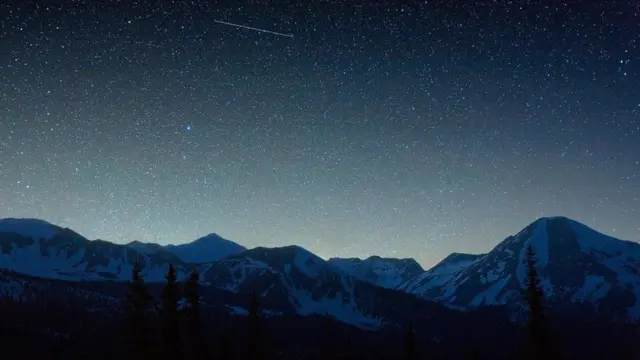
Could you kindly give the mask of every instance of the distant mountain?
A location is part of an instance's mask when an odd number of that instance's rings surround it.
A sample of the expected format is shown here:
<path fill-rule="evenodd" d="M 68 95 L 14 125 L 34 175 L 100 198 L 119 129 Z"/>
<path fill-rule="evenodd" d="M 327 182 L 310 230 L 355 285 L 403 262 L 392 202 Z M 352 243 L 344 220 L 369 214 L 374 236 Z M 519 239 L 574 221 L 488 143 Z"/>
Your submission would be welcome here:
<path fill-rule="evenodd" d="M 109 344 L 104 338 L 117 333 L 122 304 L 134 261 L 141 261 L 144 275 L 157 299 L 169 264 L 174 264 L 182 277 L 195 266 L 199 269 L 202 281 L 202 303 L 208 317 L 245 319 L 251 294 L 258 294 L 263 315 L 282 346 L 295 348 L 306 340 L 299 335 L 315 331 L 316 336 L 324 335 L 322 316 L 330 315 L 362 340 L 363 347 L 374 352 L 385 349 L 395 353 L 401 341 L 403 327 L 413 322 L 420 337 L 419 342 L 434 352 L 463 351 L 452 358 L 468 357 L 459 344 L 472 342 L 479 344 L 495 358 L 518 358 L 509 352 L 519 347 L 518 339 L 505 344 L 504 338 L 512 339 L 519 330 L 513 323 L 523 308 L 522 292 L 526 270 L 523 254 L 530 244 L 536 253 L 554 327 L 565 334 L 564 343 L 571 345 L 573 353 L 621 358 L 633 333 L 624 322 L 640 315 L 640 245 L 606 236 L 570 219 L 558 217 L 539 219 L 514 236 L 510 236 L 486 255 L 452 254 L 426 272 L 412 259 L 333 259 L 326 261 L 298 246 L 246 249 L 213 235 L 182 245 L 169 247 L 139 242 L 120 245 L 100 240 L 89 240 L 73 231 L 36 219 L 0 219 L 0 313 L 3 319 L 0 331 L 29 329 L 58 340 L 86 338 L 88 331 L 96 342 L 87 344 L 85 359 L 112 350 L 117 337 Z M 174 252 L 178 248 L 186 249 L 182 254 L 184 261 Z M 119 358 L 113 353 L 102 358 Z M 0 343 L 15 347 L 11 341 Z"/>
<path fill-rule="evenodd" d="M 525 270 L 524 253 L 526 246 L 532 245 L 539 259 L 539 269 L 547 291 L 549 304 L 558 307 L 587 308 L 617 319 L 640 318 L 640 244 L 619 240 L 599 233 L 578 222 L 562 217 L 539 219 L 514 236 L 510 236 L 487 254 L 477 255 L 454 253 L 426 272 L 412 259 L 388 259 L 373 257 L 364 260 L 334 258 L 326 261 L 299 247 L 246 249 L 215 234 L 209 235 L 187 244 L 171 246 L 137 242 L 121 245 L 99 240 L 89 240 L 72 230 L 35 219 L 0 219 L 0 268 L 38 277 L 76 281 L 101 280 L 129 280 L 133 263 L 138 259 L 143 265 L 143 275 L 149 282 L 162 282 L 169 264 L 176 265 L 180 278 L 194 267 L 198 267 L 204 280 L 212 286 L 229 291 L 245 293 L 253 291 L 287 301 L 296 314 L 328 313 L 343 321 L 365 328 L 377 328 L 383 321 L 364 306 L 376 292 L 371 286 L 399 290 L 461 309 L 469 309 L 487 305 L 506 305 L 514 309 L 521 309 Z"/>
<path fill-rule="evenodd" d="M 484 255 L 480 255 L 457 253 L 452 253 L 432 268 L 413 277 L 396 287 L 396 289 L 419 295 L 425 296 L 429 290 L 441 286 L 446 283 L 458 273 L 474 263 Z"/>
<path fill-rule="evenodd" d="M 438 284 L 426 286 L 418 281 L 405 287 L 406 291 L 460 308 L 473 308 L 485 305 L 507 305 L 513 308 L 522 306 L 522 290 L 525 285 L 526 264 L 525 257 L 525 248 L 531 244 L 538 260 L 538 267 L 550 305 L 561 308 L 576 307 L 591 309 L 599 314 L 619 319 L 640 318 L 640 244 L 616 239 L 598 232 L 576 221 L 562 217 L 538 219 L 516 235 L 507 238 L 487 254 L 457 263 L 461 266 L 450 266 L 451 271 Z M 432 271 L 438 273 L 437 267 Z"/>
<path fill-rule="evenodd" d="M 233 293 L 247 295 L 254 291 L 268 303 L 273 303 L 275 314 L 294 314 L 298 315 L 329 314 L 342 321 L 366 329 L 380 328 L 386 320 L 384 316 L 377 309 L 374 300 L 382 289 L 336 270 L 324 260 L 297 245 L 279 248 L 257 248 L 226 256 L 218 261 L 199 265 L 204 284 Z M 169 250 L 178 248 L 193 251 L 198 248 L 211 250 L 206 256 L 221 256 L 217 244 L 231 245 L 227 248 L 240 249 L 216 236 L 205 237 L 183 247 L 166 247 L 138 242 L 120 245 L 98 240 L 91 241 L 69 229 L 64 229 L 39 220 L 25 219 L 6 219 L 0 221 L 0 268 L 32 276 L 72 281 L 113 280 L 125 281 L 130 279 L 132 267 L 137 258 L 143 263 L 143 274 L 149 282 L 162 282 L 170 263 L 175 264 L 183 277 L 190 266 Z M 235 306 L 233 310 L 240 314 L 243 310 Z"/>
<path fill-rule="evenodd" d="M 359 279 L 384 288 L 394 289 L 420 274 L 424 273 L 424 269 L 413 259 L 382 258 L 378 256 L 372 256 L 363 260 L 358 258 L 332 258 L 328 260 L 328 264 L 347 275 L 353 276 Z"/>
<path fill-rule="evenodd" d="M 165 247 L 169 252 L 174 254 L 179 258 L 186 263 L 208 263 L 222 259 L 228 256 L 240 253 L 248 249 L 232 241 L 225 239 L 214 233 L 208 235 L 188 243 L 176 245 L 169 245 Z"/>
<path fill-rule="evenodd" d="M 268 301 L 287 301 L 287 309 L 301 315 L 318 314 L 329 314 L 342 321 L 364 328 L 376 328 L 382 325 L 383 319 L 376 317 L 367 304 L 369 297 L 374 295 L 376 291 L 355 278 L 339 273 L 324 260 L 297 245 L 278 248 L 256 248 L 226 258 L 217 262 L 202 275 L 206 284 L 237 293 L 249 294 L 255 292 Z"/>
<path fill-rule="evenodd" d="M 34 276 L 75 281 L 82 280 L 130 280 L 133 265 L 138 259 L 144 266 L 143 275 L 148 281 L 162 281 L 170 263 L 174 263 L 180 272 L 184 273 L 188 266 L 172 253 L 160 249 L 152 253 L 140 250 L 133 246 L 120 245 L 101 240 L 89 240 L 71 229 L 58 227 L 42 220 L 9 218 L 0 220 L 0 269 L 6 269 Z"/>
<path fill-rule="evenodd" d="M 168 252 L 164 246 L 154 243 L 147 243 L 139 241 L 132 241 L 132 242 L 125 244 L 129 247 L 141 253 L 150 254 L 154 254 L 165 251 Z"/>
<path fill-rule="evenodd" d="M 467 267 L 472 264 L 480 258 L 486 254 L 476 254 L 456 253 L 452 253 L 429 270 L 437 273 L 449 273 L 458 271 Z"/>

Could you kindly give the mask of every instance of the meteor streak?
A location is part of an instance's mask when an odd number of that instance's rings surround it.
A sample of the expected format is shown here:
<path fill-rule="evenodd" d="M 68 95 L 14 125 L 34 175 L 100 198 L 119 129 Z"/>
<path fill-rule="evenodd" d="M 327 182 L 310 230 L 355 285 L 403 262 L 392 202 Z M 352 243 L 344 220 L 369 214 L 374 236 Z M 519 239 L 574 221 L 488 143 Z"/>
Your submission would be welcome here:
<path fill-rule="evenodd" d="M 252 27 L 246 26 L 244 25 L 231 23 L 217 20 L 214 20 L 214 22 L 218 23 L 232 26 L 242 28 L 258 31 L 277 35 L 287 37 L 294 38 L 294 34 L 286 34 L 268 30 Z"/>

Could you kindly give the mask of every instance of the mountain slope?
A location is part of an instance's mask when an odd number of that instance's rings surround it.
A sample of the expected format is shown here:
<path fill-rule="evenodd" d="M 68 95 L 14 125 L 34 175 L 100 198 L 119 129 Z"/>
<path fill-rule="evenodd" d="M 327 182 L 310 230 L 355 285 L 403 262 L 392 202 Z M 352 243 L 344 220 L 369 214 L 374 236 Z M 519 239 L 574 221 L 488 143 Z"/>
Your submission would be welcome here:
<path fill-rule="evenodd" d="M 521 292 L 525 285 L 526 264 L 525 259 L 525 250 L 530 244 L 536 253 L 538 267 L 549 302 L 561 306 L 580 304 L 617 318 L 636 318 L 640 316 L 640 244 L 619 240 L 602 234 L 578 222 L 562 217 L 539 219 L 514 236 L 510 236 L 488 253 L 482 256 L 440 285 L 422 291 L 414 289 L 414 293 L 459 307 L 470 308 L 486 305 L 509 305 L 515 308 L 522 305 Z"/>
<path fill-rule="evenodd" d="M 3 330 L 28 329 L 41 334 L 51 334 L 55 338 L 89 341 L 82 346 L 83 359 L 117 359 L 128 353 L 122 341 L 123 302 L 129 286 L 122 282 L 72 282 L 35 278 L 20 274 L 0 271 L 0 294 L 5 294 L 3 284 L 14 284 L 12 294 L 20 293 L 14 300 L 0 295 L 0 314 L 4 316 L 0 326 L 0 343 Z M 402 345 L 402 334 L 408 322 L 413 322 L 419 347 L 431 355 L 440 357 L 446 352 L 460 350 L 459 342 L 472 339 L 487 350 L 501 348 L 492 359 L 508 359 L 508 348 L 515 348 L 503 342 L 504 334 L 514 335 L 515 327 L 507 322 L 503 312 L 485 311 L 465 313 L 448 309 L 436 303 L 418 298 L 405 293 L 379 288 L 361 281 L 363 294 L 376 293 L 370 298 L 369 311 L 373 316 L 384 320 L 384 326 L 373 331 L 369 328 L 351 325 L 340 321 L 331 322 L 337 341 L 349 339 L 354 358 L 391 359 Z M 311 359 L 322 353 L 328 324 L 325 313 L 299 313 L 289 310 L 291 303 L 287 296 L 259 295 L 264 325 L 270 347 L 279 353 L 278 359 Z M 243 292 L 231 292 L 204 285 L 201 289 L 203 318 L 216 320 L 203 322 L 206 339 L 218 339 L 223 328 L 231 333 L 235 358 L 247 358 L 242 351 L 246 332 L 246 315 L 250 302 L 250 294 Z M 148 284 L 156 302 L 161 301 L 162 284 Z M 307 262 L 308 268 L 301 270 L 315 273 L 315 263 L 302 255 L 297 266 Z M 476 331 L 481 324 L 486 328 L 487 319 L 492 319 L 491 331 Z M 5 352 L 17 351 L 15 344 L 5 342 Z M 266 255 L 273 260 L 274 256 L 281 259 L 291 254 L 276 253 Z M 468 349 L 462 349 L 456 358 L 462 358 Z M 45 352 L 39 358 L 50 358 Z M 76 349 L 79 344 L 68 345 Z"/>
<path fill-rule="evenodd" d="M 174 255 L 166 251 L 154 253 L 141 252 L 131 247 L 100 240 L 90 240 L 67 228 L 62 228 L 41 220 L 31 219 L 0 219 L 0 269 L 7 269 L 21 273 L 41 277 L 76 281 L 81 280 L 129 280 L 134 263 L 138 260 L 143 264 L 143 276 L 149 281 L 162 281 L 170 263 L 174 263 L 183 274 L 188 266 Z"/>
<path fill-rule="evenodd" d="M 238 254 L 248 249 L 232 241 L 225 239 L 214 233 L 213 233 L 188 243 L 176 245 L 168 245 L 165 248 L 186 263 L 208 263 L 219 260 L 233 254 Z"/>
<path fill-rule="evenodd" d="M 398 290 L 424 296 L 429 290 L 443 285 L 453 278 L 457 274 L 465 269 L 480 259 L 483 255 L 456 253 L 452 253 L 432 268 L 409 279 L 397 287 Z"/>
<path fill-rule="evenodd" d="M 502 308 L 488 307 L 466 312 L 456 311 L 402 292 L 380 288 L 360 281 L 363 287 L 355 292 L 372 293 L 367 304 L 369 315 L 384 320 L 383 325 L 372 332 L 370 328 L 357 328 L 339 321 L 330 322 L 323 316 L 286 311 L 291 302 L 287 298 L 265 295 L 260 297 L 260 306 L 270 348 L 282 355 L 280 359 L 300 359 L 323 353 L 329 322 L 338 341 L 349 339 L 353 358 L 384 359 L 396 358 L 402 342 L 406 324 L 414 324 L 416 343 L 421 354 L 428 354 L 430 358 L 469 359 L 469 344 L 477 344 L 477 349 L 483 358 L 506 359 L 522 358 L 520 349 L 526 335 L 521 328 L 509 321 Z M 73 282 L 37 278 L 15 273 L 0 271 L 0 340 L 6 354 L 21 354 L 16 359 L 23 358 L 23 346 L 31 347 L 37 340 L 39 350 L 44 340 L 65 344 L 53 354 L 69 350 L 80 355 L 76 357 L 62 356 L 53 358 L 106 360 L 126 357 L 128 349 L 122 341 L 123 303 L 129 285 L 123 282 Z M 637 335 L 634 327 L 604 322 L 594 322 L 583 315 L 573 319 L 553 318 L 554 327 L 560 331 L 555 339 L 562 343 L 565 359 L 626 359 Z M 246 334 L 246 315 L 250 299 L 249 294 L 222 290 L 204 285 L 201 289 L 203 318 L 216 320 L 203 322 L 206 339 L 219 339 L 223 328 L 230 333 L 234 342 L 233 349 L 238 358 L 245 358 L 242 345 Z M 156 301 L 161 301 L 162 283 L 149 284 L 149 288 Z M 51 354 L 36 351 L 27 358 L 52 358 Z M 15 334 L 27 335 L 22 341 L 16 342 Z M 151 329 L 152 336 L 162 334 Z"/>
<path fill-rule="evenodd" d="M 347 275 L 353 276 L 359 279 L 384 288 L 394 289 L 418 275 L 423 273 L 424 269 L 413 259 L 404 259 L 382 258 L 375 255 L 363 260 L 358 258 L 332 258 L 328 260 L 328 264 Z"/>
<path fill-rule="evenodd" d="M 203 275 L 206 284 L 238 293 L 248 293 L 255 292 L 270 301 L 286 298 L 288 303 L 284 311 L 296 313 L 300 315 L 321 314 L 331 314 L 338 320 L 364 328 L 379 328 L 382 324 L 382 320 L 370 314 L 366 308 L 367 294 L 359 292 L 364 283 L 356 279 L 337 272 L 322 259 L 297 245 L 278 248 L 255 248 L 239 254 L 230 256 L 213 264 Z"/>

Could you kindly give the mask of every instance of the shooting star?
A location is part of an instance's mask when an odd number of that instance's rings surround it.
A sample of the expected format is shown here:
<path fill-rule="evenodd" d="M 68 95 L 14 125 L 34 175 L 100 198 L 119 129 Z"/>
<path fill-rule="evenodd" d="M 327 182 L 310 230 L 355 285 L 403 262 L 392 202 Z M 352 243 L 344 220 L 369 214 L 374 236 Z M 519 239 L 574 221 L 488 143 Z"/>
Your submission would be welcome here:
<path fill-rule="evenodd" d="M 242 28 L 258 31 L 277 35 L 287 37 L 294 38 L 294 34 L 286 34 L 278 32 L 263 29 L 252 27 L 247 26 L 239 24 L 232 23 L 216 20 L 213 21 L 217 23 L 218 23 L 232 26 Z"/>

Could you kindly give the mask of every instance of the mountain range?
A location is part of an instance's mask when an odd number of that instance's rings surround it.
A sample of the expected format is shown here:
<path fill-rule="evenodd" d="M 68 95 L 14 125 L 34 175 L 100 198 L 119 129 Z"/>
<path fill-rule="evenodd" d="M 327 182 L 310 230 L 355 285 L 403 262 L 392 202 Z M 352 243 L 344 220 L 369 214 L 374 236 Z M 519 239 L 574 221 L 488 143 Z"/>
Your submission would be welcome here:
<path fill-rule="evenodd" d="M 588 314 L 605 322 L 626 324 L 640 318 L 640 244 L 621 240 L 600 233 L 576 221 L 564 217 L 540 218 L 516 234 L 507 238 L 486 254 L 453 253 L 426 271 L 413 259 L 396 259 L 373 256 L 366 259 L 336 258 L 325 260 L 298 246 L 248 249 L 213 233 L 189 243 L 165 246 L 135 241 L 127 244 L 116 244 L 101 240 L 90 240 L 72 230 L 35 219 L 0 219 L 0 294 L 19 303 L 29 303 L 43 298 L 56 299 L 66 303 L 80 301 L 75 296 L 91 303 L 93 308 L 106 309 L 118 303 L 135 262 L 141 262 L 145 279 L 150 283 L 162 283 L 170 263 L 175 266 L 181 279 L 193 269 L 198 269 L 204 286 L 224 303 L 210 304 L 230 317 L 247 315 L 246 295 L 257 293 L 264 305 L 263 313 L 270 318 L 307 317 L 329 315 L 344 324 L 366 332 L 382 332 L 401 329 L 408 322 L 424 323 L 429 343 L 440 343 L 464 335 L 459 326 L 451 329 L 451 321 L 461 324 L 491 312 L 492 319 L 505 318 L 504 328 L 517 324 L 524 309 L 522 291 L 525 285 L 525 249 L 530 245 L 534 250 L 550 310 L 572 317 L 572 313 Z"/>

